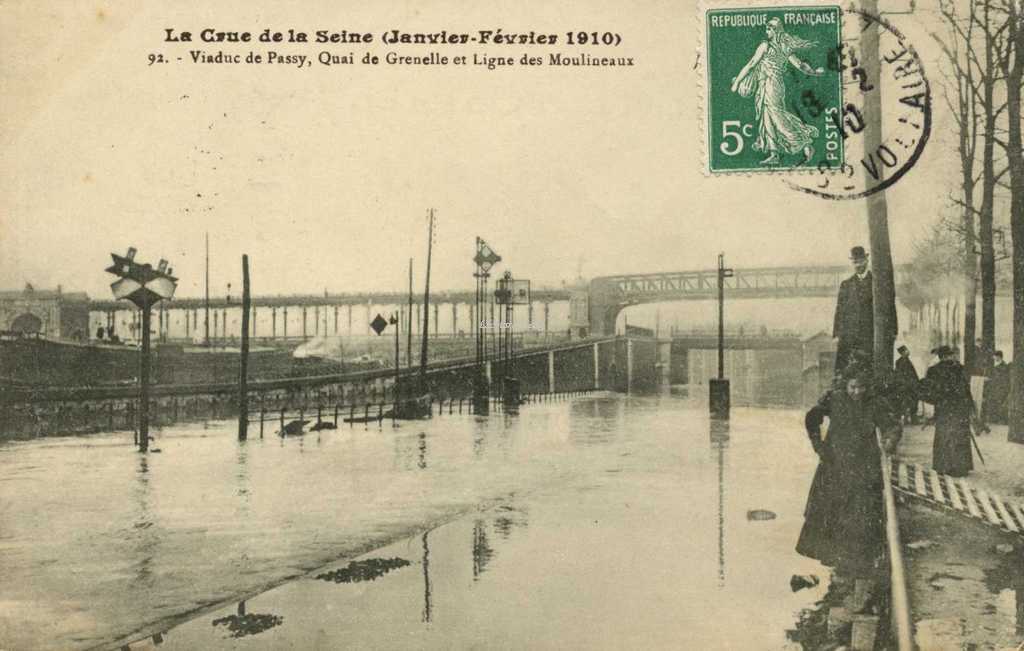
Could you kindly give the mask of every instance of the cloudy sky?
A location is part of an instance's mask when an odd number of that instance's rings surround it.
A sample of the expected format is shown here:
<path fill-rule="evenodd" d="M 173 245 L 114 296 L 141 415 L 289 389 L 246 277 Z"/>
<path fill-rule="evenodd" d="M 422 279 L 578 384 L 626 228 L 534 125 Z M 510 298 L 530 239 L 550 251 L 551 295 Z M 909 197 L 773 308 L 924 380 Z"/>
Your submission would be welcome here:
<path fill-rule="evenodd" d="M 167 257 L 181 279 L 179 296 L 201 295 L 203 280 L 203 233 L 210 232 L 214 293 L 239 280 L 240 254 L 251 255 L 255 293 L 387 290 L 404 286 L 408 257 L 416 257 L 419 275 L 425 253 L 427 208 L 437 209 L 434 286 L 442 289 L 470 287 L 474 236 L 489 239 L 513 272 L 544 286 L 583 275 L 681 270 L 713 266 L 721 249 L 733 265 L 845 264 L 850 245 L 867 241 L 863 202 L 826 201 L 794 192 L 773 176 L 710 178 L 703 173 L 700 86 L 705 71 L 698 58 L 696 6 L 686 2 L 602 0 L 560 6 L 537 0 L 459 4 L 439 1 L 360 3 L 344 0 L 319 3 L 240 2 L 206 3 L 134 3 L 6 2 L 0 5 L 0 105 L 0 288 L 58 285 L 106 298 L 108 253 L 136 246 L 143 261 Z M 623 44 L 610 54 L 634 57 L 634 68 L 462 67 L 227 65 L 189 63 L 188 50 L 301 54 L 430 53 L 382 45 L 165 44 L 164 28 L 181 31 L 285 29 L 381 32 L 392 27 L 412 31 L 533 30 L 561 34 L 573 28 L 621 32 Z M 935 220 L 956 182 L 951 123 L 943 104 L 937 101 L 933 137 L 918 165 L 888 193 L 894 258 L 905 262 L 915 240 Z M 933 82 L 939 81 L 931 18 L 891 18 L 920 52 Z M 546 54 L 563 48 L 437 47 L 442 54 Z M 149 66 L 151 52 L 172 62 Z"/>

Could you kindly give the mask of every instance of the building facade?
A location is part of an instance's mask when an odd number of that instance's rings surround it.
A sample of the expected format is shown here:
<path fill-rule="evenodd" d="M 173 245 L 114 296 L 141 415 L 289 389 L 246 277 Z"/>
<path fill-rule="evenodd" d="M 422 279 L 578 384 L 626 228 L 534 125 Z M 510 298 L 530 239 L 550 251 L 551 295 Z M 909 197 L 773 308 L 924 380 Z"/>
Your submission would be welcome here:
<path fill-rule="evenodd" d="M 47 338 L 86 341 L 89 335 L 89 300 L 87 294 L 80 292 L 65 293 L 59 285 L 56 290 L 36 289 L 28 283 L 22 291 L 0 291 L 0 331 L 24 334 L 36 334 Z"/>

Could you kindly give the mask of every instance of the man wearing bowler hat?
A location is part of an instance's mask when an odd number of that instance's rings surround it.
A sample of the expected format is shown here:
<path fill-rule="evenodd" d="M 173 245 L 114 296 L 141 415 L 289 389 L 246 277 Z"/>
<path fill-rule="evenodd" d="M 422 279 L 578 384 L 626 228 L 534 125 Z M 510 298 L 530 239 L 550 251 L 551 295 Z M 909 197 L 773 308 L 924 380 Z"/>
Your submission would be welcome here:
<path fill-rule="evenodd" d="M 868 358 L 872 357 L 874 333 L 873 322 L 873 296 L 872 275 L 868 265 L 868 255 L 863 246 L 854 246 L 851 250 L 850 258 L 855 273 L 840 284 L 834 320 L 833 338 L 838 338 L 836 364 L 836 373 L 843 372 L 855 350 L 866 354 Z"/>

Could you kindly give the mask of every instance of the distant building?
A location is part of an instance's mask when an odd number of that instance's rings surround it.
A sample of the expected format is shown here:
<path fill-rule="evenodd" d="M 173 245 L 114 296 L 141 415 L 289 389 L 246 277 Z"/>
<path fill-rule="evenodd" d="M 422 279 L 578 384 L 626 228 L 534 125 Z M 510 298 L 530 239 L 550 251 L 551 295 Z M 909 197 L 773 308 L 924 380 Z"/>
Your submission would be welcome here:
<path fill-rule="evenodd" d="M 582 278 L 569 287 L 570 298 L 569 303 L 569 334 L 571 339 L 581 339 L 589 336 L 589 285 Z"/>
<path fill-rule="evenodd" d="M 59 285 L 56 290 L 47 290 L 35 289 L 31 284 L 27 284 L 23 290 L 0 291 L 0 331 L 15 332 L 27 334 L 37 334 L 54 339 L 87 340 L 89 336 L 89 297 L 83 292 L 64 293 Z"/>

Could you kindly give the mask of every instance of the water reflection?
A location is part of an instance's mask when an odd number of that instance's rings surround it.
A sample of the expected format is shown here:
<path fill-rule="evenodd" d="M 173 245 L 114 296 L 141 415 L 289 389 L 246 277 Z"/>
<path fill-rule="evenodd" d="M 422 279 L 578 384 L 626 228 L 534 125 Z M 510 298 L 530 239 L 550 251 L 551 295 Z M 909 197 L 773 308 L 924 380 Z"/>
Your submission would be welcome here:
<path fill-rule="evenodd" d="M 136 475 L 136 485 L 133 491 L 136 504 L 136 517 L 128 536 L 132 548 L 130 557 L 137 560 L 133 563 L 133 586 L 143 590 L 152 586 L 153 578 L 153 566 L 159 539 L 157 532 L 153 530 L 154 520 L 151 510 L 152 490 L 148 456 L 142 453 L 138 458 L 138 465 Z"/>
<path fill-rule="evenodd" d="M 431 585 L 429 571 L 429 545 L 428 540 L 429 532 L 425 532 L 422 536 L 422 543 L 423 553 L 422 562 L 424 585 L 424 605 L 422 615 L 422 621 L 428 623 L 431 621 L 432 612 L 431 593 Z"/>
<path fill-rule="evenodd" d="M 230 637 L 239 638 L 260 634 L 283 623 L 283 617 L 271 614 L 246 613 L 246 601 L 241 601 L 238 605 L 236 614 L 212 620 L 212 627 L 222 626 L 226 628 Z"/>
<path fill-rule="evenodd" d="M 715 454 L 717 462 L 718 508 L 718 588 L 725 588 L 725 536 L 724 513 L 725 487 L 724 475 L 725 459 L 725 452 L 728 446 L 729 438 L 729 420 L 711 419 L 709 437 L 711 449 Z"/>
<path fill-rule="evenodd" d="M 408 435 L 401 435 L 395 438 L 393 443 L 394 461 L 394 467 L 406 470 L 411 470 L 415 467 L 423 470 L 428 467 L 428 458 L 429 449 L 425 432 L 419 432 L 416 436 Z"/>
<path fill-rule="evenodd" d="M 483 520 L 478 519 L 474 523 L 473 531 L 472 554 L 472 560 L 473 580 L 477 581 L 494 555 L 494 551 L 491 547 L 489 543 Z"/>

